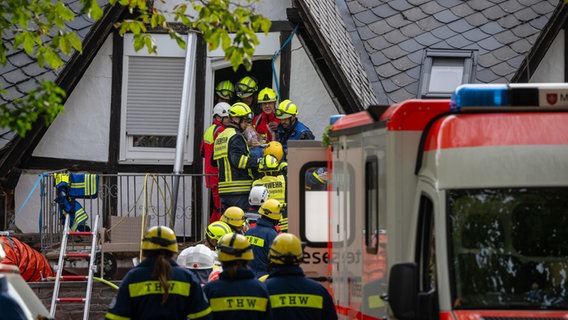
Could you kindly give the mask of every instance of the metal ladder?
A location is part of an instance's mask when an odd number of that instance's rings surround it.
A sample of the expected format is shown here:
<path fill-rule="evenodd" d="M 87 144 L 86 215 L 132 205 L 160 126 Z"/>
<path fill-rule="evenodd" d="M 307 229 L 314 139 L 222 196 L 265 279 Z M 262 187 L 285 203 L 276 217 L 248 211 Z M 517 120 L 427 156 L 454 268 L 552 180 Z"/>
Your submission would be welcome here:
<path fill-rule="evenodd" d="M 50 311 L 50 317 L 55 318 L 56 306 L 58 302 L 75 303 L 80 303 L 84 302 L 84 314 L 83 319 L 88 320 L 89 316 L 90 306 L 95 265 L 97 241 L 98 224 L 99 216 L 95 216 L 93 228 L 89 231 L 82 232 L 76 231 L 70 231 L 70 221 L 69 214 L 66 214 L 60 252 L 57 265 L 55 268 L 57 269 Z M 86 279 L 87 283 L 86 293 L 85 297 L 59 298 L 59 292 L 61 281 L 81 281 Z M 89 258 L 88 275 L 75 275 L 63 276 L 62 274 L 64 266 L 64 262 L 66 258 Z M 90 253 L 83 253 L 79 252 L 69 253 L 67 251 L 68 236 L 91 236 L 92 238 Z"/>

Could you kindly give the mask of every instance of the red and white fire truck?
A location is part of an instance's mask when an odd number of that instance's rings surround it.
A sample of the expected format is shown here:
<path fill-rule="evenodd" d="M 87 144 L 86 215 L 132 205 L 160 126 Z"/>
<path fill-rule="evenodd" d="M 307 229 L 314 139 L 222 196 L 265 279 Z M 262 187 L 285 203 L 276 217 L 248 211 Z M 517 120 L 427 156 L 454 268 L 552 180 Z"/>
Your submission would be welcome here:
<path fill-rule="evenodd" d="M 317 142 L 289 142 L 288 200 L 289 231 L 298 235 L 306 243 L 304 268 L 308 276 L 322 281 L 332 293 L 340 316 L 345 319 L 382 319 L 386 317 L 401 319 L 568 319 L 568 84 L 465 85 L 456 89 L 451 100 L 410 100 L 387 107 L 374 106 L 363 112 L 343 116 L 331 126 L 329 147 L 323 147 Z"/>

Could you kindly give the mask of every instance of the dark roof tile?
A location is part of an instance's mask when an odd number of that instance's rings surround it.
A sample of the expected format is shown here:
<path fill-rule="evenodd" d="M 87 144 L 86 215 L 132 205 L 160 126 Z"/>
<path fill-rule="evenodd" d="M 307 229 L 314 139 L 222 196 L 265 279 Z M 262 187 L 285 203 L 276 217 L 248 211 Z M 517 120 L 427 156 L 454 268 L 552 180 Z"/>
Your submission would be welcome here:
<path fill-rule="evenodd" d="M 435 37 L 430 33 L 424 33 L 414 38 L 417 42 L 426 47 L 428 47 L 435 43 L 439 42 L 439 39 Z"/>
<path fill-rule="evenodd" d="M 451 8 L 461 4 L 464 1 L 460 0 L 437 0 L 438 4 L 446 8 Z"/>
<path fill-rule="evenodd" d="M 410 59 L 410 60 L 416 64 L 420 64 L 422 63 L 423 55 L 423 50 L 418 50 L 413 52 L 406 56 Z"/>
<path fill-rule="evenodd" d="M 477 63 L 481 67 L 488 69 L 493 66 L 500 62 L 491 52 L 487 52 L 489 53 L 481 54 L 479 55 Z"/>
<path fill-rule="evenodd" d="M 465 32 L 469 30 L 473 29 L 473 26 L 466 22 L 465 20 L 461 19 L 456 21 L 455 21 L 447 25 L 450 29 L 456 32 L 461 33 Z"/>
<path fill-rule="evenodd" d="M 387 22 L 385 20 L 381 19 L 379 20 L 374 22 L 368 25 L 368 26 L 371 30 L 373 32 L 378 35 L 381 35 L 391 29 Z"/>
<path fill-rule="evenodd" d="M 519 39 L 510 45 L 511 49 L 518 53 L 522 55 L 529 51 L 530 47 L 530 42 L 526 39 L 523 38 Z"/>
<path fill-rule="evenodd" d="M 511 59 L 517 56 L 517 53 L 509 47 L 507 46 L 503 46 L 493 51 L 492 52 L 493 56 L 497 58 L 502 61 L 506 61 Z"/>
<path fill-rule="evenodd" d="M 349 12 L 352 14 L 354 14 L 368 9 L 364 7 L 357 1 L 351 0 L 347 0 L 346 3 L 348 7 Z"/>
<path fill-rule="evenodd" d="M 450 23 L 459 19 L 459 17 L 455 15 L 450 11 L 452 10 L 445 10 L 434 14 L 434 17 L 439 21 L 445 23 Z"/>
<path fill-rule="evenodd" d="M 400 12 L 406 10 L 410 9 L 413 5 L 407 2 L 409 1 L 405 0 L 390 0 L 392 1 L 388 1 L 388 5 L 396 11 Z"/>
<path fill-rule="evenodd" d="M 528 24 L 521 24 L 523 25 L 519 25 L 511 29 L 513 33 L 517 36 L 521 38 L 527 37 L 534 34 L 535 33 L 539 31 L 537 30 Z"/>
<path fill-rule="evenodd" d="M 368 26 L 363 26 L 357 30 L 358 34 L 361 39 L 361 40 L 365 41 L 377 36 L 377 34 L 372 31 Z"/>
<path fill-rule="evenodd" d="M 485 24 L 489 21 L 481 12 L 477 12 L 465 17 L 465 20 L 470 24 L 476 27 L 480 27 Z"/>
<path fill-rule="evenodd" d="M 431 33 L 436 37 L 440 39 L 447 39 L 457 34 L 457 33 L 450 29 L 448 26 L 444 25 L 440 27 L 433 30 L 432 31 Z"/>
<path fill-rule="evenodd" d="M 514 14 L 516 18 L 523 22 L 527 22 L 536 18 L 540 15 L 530 7 L 528 7 L 524 9 L 516 12 Z"/>
<path fill-rule="evenodd" d="M 431 1 L 432 0 L 408 0 L 408 2 L 414 6 L 420 6 L 420 5 Z"/>
<path fill-rule="evenodd" d="M 408 37 L 414 37 L 422 33 L 423 31 L 417 24 L 413 23 L 403 27 L 400 29 L 403 34 Z"/>
<path fill-rule="evenodd" d="M 441 23 L 433 17 L 428 17 L 420 20 L 416 22 L 418 26 L 419 26 L 421 30 L 428 32 L 442 25 L 442 23 Z"/>
<path fill-rule="evenodd" d="M 521 65 L 523 61 L 524 59 L 525 61 L 525 56 L 521 55 L 516 55 L 518 56 L 513 57 L 510 59 L 506 60 L 506 61 L 509 65 L 515 69 L 518 69 Z"/>
<path fill-rule="evenodd" d="M 414 65 L 414 67 L 406 71 L 406 74 L 411 77 L 417 79 L 419 79 L 421 74 L 421 66 L 419 65 Z"/>
<path fill-rule="evenodd" d="M 391 16 L 399 13 L 399 12 L 395 10 L 390 6 L 386 3 L 381 5 L 380 5 L 371 9 L 375 15 L 376 15 L 381 18 L 387 18 Z"/>
<path fill-rule="evenodd" d="M 460 34 L 456 34 L 456 35 L 450 38 L 446 39 L 446 43 L 452 48 L 460 48 L 458 49 L 464 48 L 470 44 L 471 44 L 471 41 L 470 41 Z"/>
<path fill-rule="evenodd" d="M 501 77 L 497 75 L 490 69 L 480 69 L 482 70 L 477 70 L 476 75 L 476 79 L 481 83 L 494 83 L 499 79 L 501 79 Z"/>
<path fill-rule="evenodd" d="M 417 94 L 416 92 L 410 92 L 403 87 L 398 90 L 392 92 L 389 96 L 395 103 L 401 102 L 410 98 L 416 98 Z"/>
<path fill-rule="evenodd" d="M 381 82 L 385 91 L 388 93 L 390 93 L 400 88 L 400 86 L 392 81 L 391 78 L 387 78 L 382 81 Z"/>
<path fill-rule="evenodd" d="M 372 38 L 365 42 L 365 46 L 368 48 L 372 48 L 374 50 L 381 50 L 389 48 L 389 47 L 393 45 L 391 44 L 384 39 L 384 37 L 380 37 L 378 36 L 379 37 Z"/>
<path fill-rule="evenodd" d="M 529 22 L 530 25 L 534 28 L 538 30 L 542 30 L 546 25 L 549 19 L 544 16 L 542 16 Z"/>
<path fill-rule="evenodd" d="M 533 9 L 536 12 L 541 15 L 545 15 L 553 11 L 555 8 L 552 4 L 547 1 L 536 0 L 532 0 L 538 2 L 538 5 L 528 4 L 526 5 L 530 5 Z M 531 1 L 526 1 L 529 2 Z"/>
<path fill-rule="evenodd" d="M 398 29 L 395 29 L 390 32 L 384 35 L 385 39 L 391 43 L 398 43 L 407 39 L 407 37 L 402 34 Z"/>
<path fill-rule="evenodd" d="M 489 35 L 485 33 L 479 31 L 479 29 L 472 29 L 472 30 L 462 33 L 463 36 L 467 39 L 473 42 L 477 42 L 488 37 L 489 37 Z"/>
<path fill-rule="evenodd" d="M 415 65 L 407 56 L 403 56 L 403 57 L 396 59 L 391 62 L 395 68 L 401 71 L 405 71 L 415 66 Z"/>
<path fill-rule="evenodd" d="M 508 14 L 509 13 L 505 12 L 500 6 L 494 5 L 482 11 L 482 13 L 487 19 L 492 20 L 496 20 Z"/>
<path fill-rule="evenodd" d="M 386 63 L 390 61 L 381 51 L 379 51 L 372 53 L 370 56 L 371 62 L 372 60 L 373 65 L 381 65 Z"/>
<path fill-rule="evenodd" d="M 365 10 L 358 13 L 353 16 L 356 21 L 357 21 L 363 25 L 369 24 L 377 21 L 377 15 L 374 14 L 373 11 L 369 10 Z"/>
<path fill-rule="evenodd" d="M 475 11 L 466 3 L 468 2 L 462 2 L 462 3 L 456 6 L 451 8 L 451 11 L 456 15 L 460 17 L 464 17 L 473 14 Z"/>
<path fill-rule="evenodd" d="M 481 11 L 493 5 L 492 3 L 486 0 L 470 0 L 466 2 L 470 7 L 477 11 Z"/>
<path fill-rule="evenodd" d="M 510 65 L 505 62 L 502 62 L 492 67 L 491 70 L 497 75 L 504 77 L 511 74 L 515 72 L 515 68 L 514 70 Z"/>
<path fill-rule="evenodd" d="M 430 1 L 420 5 L 421 10 L 426 13 L 426 14 L 431 15 L 435 14 L 443 10 L 445 10 L 445 8 L 441 6 L 435 1 Z"/>
<path fill-rule="evenodd" d="M 494 35 L 494 36 L 496 40 L 505 45 L 507 45 L 519 39 L 509 30 L 505 30 L 502 32 Z"/>
<path fill-rule="evenodd" d="M 488 34 L 493 35 L 501 32 L 504 30 L 498 23 L 491 21 L 493 22 L 488 22 L 488 23 L 480 27 L 480 30 Z"/>
<path fill-rule="evenodd" d="M 383 52 L 387 58 L 394 60 L 403 56 L 407 53 L 403 50 L 397 45 L 384 49 Z"/>
<path fill-rule="evenodd" d="M 413 82 L 417 81 L 417 79 L 410 77 L 408 74 L 404 73 L 399 73 L 390 78 L 392 79 L 391 80 L 400 87 L 404 87 Z"/>
<path fill-rule="evenodd" d="M 493 51 L 502 46 L 502 44 L 498 42 L 495 38 L 491 37 L 488 37 L 476 43 L 480 46 L 480 47 L 489 51 Z"/>
<path fill-rule="evenodd" d="M 389 63 L 386 63 L 382 65 L 376 67 L 377 74 L 384 78 L 389 78 L 399 72 L 396 68 Z"/>
<path fill-rule="evenodd" d="M 398 44 L 401 49 L 407 52 L 414 52 L 423 48 L 423 46 L 417 42 L 414 38 L 410 38 L 406 40 L 405 41 Z"/>
<path fill-rule="evenodd" d="M 406 20 L 402 14 L 397 14 L 386 19 L 387 23 L 392 27 L 397 29 L 402 27 L 410 23 L 410 21 Z"/>
<path fill-rule="evenodd" d="M 412 7 L 414 8 L 411 8 L 402 12 L 402 14 L 406 20 L 413 21 L 417 21 L 426 17 L 427 16 L 421 9 L 417 7 Z"/>

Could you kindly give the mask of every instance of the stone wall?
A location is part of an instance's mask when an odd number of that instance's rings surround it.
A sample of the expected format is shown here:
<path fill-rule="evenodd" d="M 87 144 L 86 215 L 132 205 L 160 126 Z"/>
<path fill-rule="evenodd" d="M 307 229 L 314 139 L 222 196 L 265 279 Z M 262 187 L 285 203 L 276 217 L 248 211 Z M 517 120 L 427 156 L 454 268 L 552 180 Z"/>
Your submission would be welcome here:
<path fill-rule="evenodd" d="M 116 296 L 117 290 L 106 284 L 97 281 L 93 281 L 93 285 L 91 298 L 89 319 L 104 319 L 104 316 L 113 297 Z M 84 303 L 77 303 L 59 302 L 56 308 L 55 319 L 60 320 L 72 320 L 83 319 L 84 307 Z M 54 282 L 30 282 L 29 285 L 39 298 L 44 304 L 48 311 L 50 310 L 54 286 Z M 61 282 L 59 293 L 59 297 L 85 297 L 86 293 L 87 281 L 74 281 L 72 282 Z M 111 282 L 117 286 L 121 283 L 118 281 Z"/>

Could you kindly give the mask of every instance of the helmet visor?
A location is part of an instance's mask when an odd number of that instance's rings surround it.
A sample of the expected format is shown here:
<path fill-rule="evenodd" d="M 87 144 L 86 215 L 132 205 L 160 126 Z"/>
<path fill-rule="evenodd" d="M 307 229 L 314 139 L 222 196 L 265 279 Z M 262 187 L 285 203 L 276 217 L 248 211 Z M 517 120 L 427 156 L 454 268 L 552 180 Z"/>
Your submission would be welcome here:
<path fill-rule="evenodd" d="M 291 117 L 293 115 L 286 112 L 281 109 L 276 109 L 275 112 L 276 117 L 279 119 L 286 119 Z"/>

